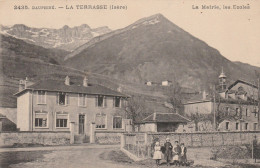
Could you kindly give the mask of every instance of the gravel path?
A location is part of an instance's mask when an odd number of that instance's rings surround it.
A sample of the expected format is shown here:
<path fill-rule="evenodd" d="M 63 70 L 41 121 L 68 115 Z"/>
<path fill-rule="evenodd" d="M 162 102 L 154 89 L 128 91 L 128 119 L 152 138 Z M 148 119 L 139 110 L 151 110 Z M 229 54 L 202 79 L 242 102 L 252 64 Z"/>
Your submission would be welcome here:
<path fill-rule="evenodd" d="M 30 152 L 32 151 L 42 153 L 44 154 L 38 156 L 42 157 L 31 161 L 16 164 L 12 164 L 8 167 L 15 168 L 59 168 L 118 168 L 127 168 L 125 167 L 133 168 L 131 167 L 138 168 L 147 167 L 147 165 L 136 165 L 116 163 L 108 160 L 104 160 L 100 159 L 99 155 L 105 152 L 107 153 L 112 150 L 118 150 L 120 146 L 110 145 L 90 145 L 90 144 L 83 146 L 68 146 L 46 147 L 24 148 L 0 148 L 1 155 L 5 152 L 18 152 L 25 151 Z M 222 167 L 223 163 L 215 161 L 209 160 L 210 154 L 210 150 L 207 148 L 189 148 L 188 151 L 188 160 L 194 160 L 194 165 L 198 165 L 218 167 Z"/>

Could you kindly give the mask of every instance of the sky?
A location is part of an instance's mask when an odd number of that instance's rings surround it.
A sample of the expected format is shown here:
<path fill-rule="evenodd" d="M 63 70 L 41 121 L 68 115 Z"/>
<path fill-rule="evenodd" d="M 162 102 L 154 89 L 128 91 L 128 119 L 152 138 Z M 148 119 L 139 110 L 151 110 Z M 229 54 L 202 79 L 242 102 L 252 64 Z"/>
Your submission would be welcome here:
<path fill-rule="evenodd" d="M 125 27 L 141 18 L 150 16 L 154 14 L 161 13 L 172 22 L 191 34 L 196 37 L 206 42 L 210 46 L 219 50 L 223 56 L 232 61 L 239 61 L 260 67 L 260 0 L 170 0 L 72 0 L 0 0 L 0 24 L 5 25 L 24 24 L 31 27 L 62 28 L 65 24 L 71 27 L 78 26 L 82 24 L 87 24 L 93 28 L 103 26 L 107 26 L 113 30 Z M 127 6 L 127 10 L 104 10 L 76 9 L 76 5 L 116 5 Z M 54 5 L 56 9 L 52 10 L 33 10 L 31 6 L 51 6 Z M 250 9 L 233 9 L 225 10 L 222 5 L 234 7 L 232 5 L 243 6 L 250 6 Z M 26 5 L 31 9 L 27 10 L 14 10 L 14 5 Z M 222 9 L 201 9 L 203 5 L 216 5 L 221 7 Z M 69 8 L 72 5 L 75 9 L 66 9 L 66 4 Z M 196 5 L 200 9 L 193 9 Z M 57 7 L 64 7 L 62 10 Z"/>

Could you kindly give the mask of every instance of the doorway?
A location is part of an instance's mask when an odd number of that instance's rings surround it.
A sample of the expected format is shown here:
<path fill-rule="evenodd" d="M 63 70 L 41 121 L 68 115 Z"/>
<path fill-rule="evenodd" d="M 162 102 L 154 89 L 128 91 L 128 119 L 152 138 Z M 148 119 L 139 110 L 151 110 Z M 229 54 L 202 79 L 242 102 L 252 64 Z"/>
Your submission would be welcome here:
<path fill-rule="evenodd" d="M 85 130 L 84 132 L 85 127 L 84 129 L 85 121 L 85 115 L 84 114 L 80 114 L 79 117 L 79 134 L 84 134 Z"/>

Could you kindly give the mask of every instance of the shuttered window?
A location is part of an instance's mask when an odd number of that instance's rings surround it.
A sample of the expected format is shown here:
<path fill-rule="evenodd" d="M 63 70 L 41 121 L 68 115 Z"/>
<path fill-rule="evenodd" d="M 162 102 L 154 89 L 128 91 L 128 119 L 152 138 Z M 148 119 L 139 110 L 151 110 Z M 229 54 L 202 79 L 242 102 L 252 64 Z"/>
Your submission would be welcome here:
<path fill-rule="evenodd" d="M 106 128 L 106 114 L 96 114 L 95 123 L 96 123 L 96 127 L 97 129 L 100 128 L 102 129 L 103 127 L 103 129 Z"/>
<path fill-rule="evenodd" d="M 35 112 L 35 127 L 47 127 L 47 114 L 49 113 L 45 112 Z"/>
<path fill-rule="evenodd" d="M 121 98 L 119 97 L 115 97 L 114 100 L 114 107 L 121 107 Z"/>
<path fill-rule="evenodd" d="M 67 128 L 68 126 L 68 114 L 59 114 L 59 112 L 56 116 L 56 127 L 61 128 Z"/>
<path fill-rule="evenodd" d="M 113 117 L 113 128 L 116 129 L 121 129 L 122 127 L 122 117 L 118 116 L 114 116 L 116 117 Z"/>
<path fill-rule="evenodd" d="M 96 97 L 96 106 L 99 107 L 107 107 L 107 101 L 105 96 L 99 95 L 97 96 Z"/>
<path fill-rule="evenodd" d="M 46 104 L 46 91 L 38 91 L 37 99 L 37 103 L 40 104 Z"/>
<path fill-rule="evenodd" d="M 62 105 L 68 105 L 69 103 L 69 95 L 65 93 L 59 92 L 57 95 L 57 104 Z"/>
<path fill-rule="evenodd" d="M 86 95 L 84 94 L 79 94 L 78 97 L 78 105 L 81 106 L 85 107 L 86 105 Z"/>

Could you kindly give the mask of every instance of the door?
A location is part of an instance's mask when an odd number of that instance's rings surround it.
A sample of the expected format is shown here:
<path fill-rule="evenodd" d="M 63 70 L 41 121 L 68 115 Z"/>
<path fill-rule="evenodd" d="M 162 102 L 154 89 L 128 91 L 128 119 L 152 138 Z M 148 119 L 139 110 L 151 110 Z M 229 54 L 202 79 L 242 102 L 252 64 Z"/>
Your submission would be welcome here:
<path fill-rule="evenodd" d="M 85 115 L 81 115 L 83 114 L 79 115 L 79 134 L 84 134 L 84 130 L 85 120 Z"/>

